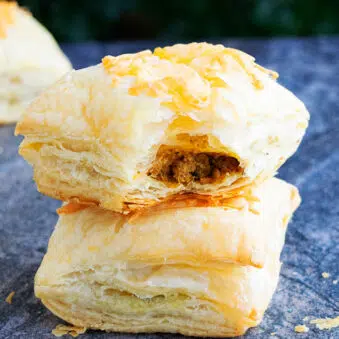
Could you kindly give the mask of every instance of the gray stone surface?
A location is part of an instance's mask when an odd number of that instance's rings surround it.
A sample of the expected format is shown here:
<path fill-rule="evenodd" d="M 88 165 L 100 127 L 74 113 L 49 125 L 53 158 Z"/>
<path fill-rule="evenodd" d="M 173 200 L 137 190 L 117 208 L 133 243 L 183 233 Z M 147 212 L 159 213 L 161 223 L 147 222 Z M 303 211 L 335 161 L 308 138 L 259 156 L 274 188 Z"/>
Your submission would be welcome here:
<path fill-rule="evenodd" d="M 337 167 L 339 159 L 339 38 L 312 39 L 235 40 L 221 41 L 226 45 L 242 49 L 256 56 L 259 63 L 277 70 L 281 75 L 280 82 L 295 92 L 307 104 L 312 116 L 311 123 L 306 136 L 297 154 L 284 165 L 279 174 L 283 178 L 297 185 L 301 192 L 304 201 L 289 226 L 282 258 L 284 263 L 278 288 L 260 327 L 250 330 L 244 337 L 249 339 L 270 337 L 270 332 L 276 332 L 276 338 L 339 338 L 339 328 L 321 332 L 312 325 L 308 334 L 296 334 L 293 329 L 305 316 L 318 317 L 333 317 L 339 315 L 339 286 L 331 282 L 339 277 L 339 178 Z M 60 321 L 42 306 L 33 293 L 33 278 L 46 249 L 47 242 L 57 218 L 55 211 L 59 203 L 38 193 L 33 182 L 31 169 L 17 154 L 17 147 L 21 139 L 13 136 L 13 126 L 0 127 L 0 338 L 53 338 L 51 331 Z M 153 43 L 133 44 L 100 44 L 91 43 L 63 46 L 76 68 L 98 63 L 103 55 L 138 51 L 143 48 L 154 47 Z M 81 338 L 110 338 L 133 339 L 135 335 L 102 333 L 91 331 Z M 168 335 L 138 335 L 139 338 L 172 338 L 180 336 Z M 16 292 L 11 306 L 3 301 L 12 290 Z M 322 278 L 321 272 L 329 272 L 332 276 L 328 279 Z"/>

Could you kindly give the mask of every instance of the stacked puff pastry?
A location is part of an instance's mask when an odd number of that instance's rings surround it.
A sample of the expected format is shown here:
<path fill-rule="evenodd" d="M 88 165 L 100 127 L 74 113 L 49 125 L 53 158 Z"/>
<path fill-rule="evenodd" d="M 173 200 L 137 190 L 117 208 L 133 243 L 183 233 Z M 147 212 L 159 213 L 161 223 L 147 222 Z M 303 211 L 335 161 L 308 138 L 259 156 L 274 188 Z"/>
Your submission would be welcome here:
<path fill-rule="evenodd" d="M 41 192 L 65 202 L 59 210 L 59 220 L 50 241 L 47 253 L 36 276 L 35 293 L 52 312 L 76 326 L 111 331 L 142 332 L 169 332 L 200 336 L 236 336 L 259 324 L 277 285 L 280 268 L 280 257 L 288 221 L 301 201 L 298 192 L 292 185 L 273 177 L 276 171 L 297 149 L 308 123 L 309 115 L 302 102 L 275 81 L 277 74 L 256 64 L 253 58 L 241 51 L 205 43 L 194 43 L 163 48 L 117 57 L 106 56 L 99 65 L 70 73 L 34 100 L 18 124 L 16 132 L 25 136 L 19 152 L 33 166 L 35 180 Z"/>
<path fill-rule="evenodd" d="M 63 54 L 51 34 L 26 10 L 21 8 L 14 2 L 0 1 L 0 124 L 12 123 L 17 121 L 29 102 L 45 88 L 53 83 L 66 73 L 72 69 L 71 64 Z"/>

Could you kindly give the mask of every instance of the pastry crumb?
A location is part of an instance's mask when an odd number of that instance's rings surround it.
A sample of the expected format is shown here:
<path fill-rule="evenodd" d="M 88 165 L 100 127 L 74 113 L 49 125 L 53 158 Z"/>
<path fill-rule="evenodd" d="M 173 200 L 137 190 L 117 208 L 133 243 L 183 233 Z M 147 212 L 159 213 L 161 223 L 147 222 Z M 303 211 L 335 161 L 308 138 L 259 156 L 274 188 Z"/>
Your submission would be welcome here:
<path fill-rule="evenodd" d="M 309 331 L 309 329 L 306 325 L 302 324 L 304 325 L 299 325 L 295 326 L 295 332 L 301 333 L 305 333 Z"/>
<path fill-rule="evenodd" d="M 270 333 L 271 336 L 275 336 L 276 334 L 276 332 L 274 332 Z"/>
<path fill-rule="evenodd" d="M 333 280 L 333 284 L 336 285 L 338 284 L 338 280 Z"/>
<path fill-rule="evenodd" d="M 323 272 L 322 275 L 322 277 L 326 279 L 330 277 L 330 274 L 327 272 Z"/>
<path fill-rule="evenodd" d="M 69 325 L 58 324 L 55 329 L 52 330 L 52 334 L 57 337 L 60 337 L 64 335 L 70 335 L 75 338 L 76 337 L 86 332 L 86 328 L 85 327 L 67 326 Z"/>
<path fill-rule="evenodd" d="M 315 324 L 316 324 L 316 327 L 321 330 L 335 328 L 335 327 L 339 327 L 339 316 L 335 318 L 333 318 L 315 319 L 310 321 L 310 323 Z"/>
<path fill-rule="evenodd" d="M 309 317 L 307 316 L 303 318 L 303 322 L 307 322 L 309 319 Z"/>
<path fill-rule="evenodd" d="M 13 291 L 6 297 L 5 301 L 9 304 L 12 304 L 12 300 L 14 295 L 15 295 L 15 291 Z"/>

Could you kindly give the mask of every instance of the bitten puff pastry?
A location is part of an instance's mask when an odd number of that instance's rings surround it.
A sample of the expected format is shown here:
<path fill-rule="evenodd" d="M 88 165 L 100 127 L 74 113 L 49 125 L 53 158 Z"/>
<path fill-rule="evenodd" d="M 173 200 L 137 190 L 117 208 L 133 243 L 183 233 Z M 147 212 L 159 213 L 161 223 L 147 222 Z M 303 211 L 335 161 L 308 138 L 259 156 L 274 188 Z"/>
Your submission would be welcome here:
<path fill-rule="evenodd" d="M 273 177 L 252 190 L 258 201 L 235 201 L 231 199 L 222 206 L 197 207 L 188 200 L 186 206 L 159 206 L 150 212 L 144 210 L 133 215 L 125 215 L 91 206 L 72 204 L 65 205 L 59 210 L 60 218 L 49 243 L 48 250 L 35 278 L 35 294 L 53 313 L 76 326 L 111 331 L 142 332 L 174 332 L 197 336 L 230 336 L 241 335 L 250 327 L 258 325 L 277 285 L 280 267 L 279 257 L 283 245 L 287 223 L 300 201 L 297 188 Z"/>
<path fill-rule="evenodd" d="M 15 133 L 26 136 L 20 148 L 20 154 L 33 165 L 37 185 L 40 192 L 65 201 L 88 202 L 119 212 L 127 212 L 151 205 L 180 193 L 188 192 L 209 195 L 235 195 L 239 187 L 271 177 L 284 161 L 296 151 L 308 124 L 309 114 L 302 102 L 275 81 L 276 73 L 257 65 L 252 57 L 240 51 L 222 46 L 203 43 L 194 43 L 186 45 L 179 45 L 116 57 L 106 56 L 99 65 L 70 73 L 33 102 L 18 125 Z"/>
<path fill-rule="evenodd" d="M 66 73 L 72 69 L 71 64 L 63 54 L 51 34 L 26 10 L 19 7 L 16 3 L 12 2 L 0 1 L 0 124 L 11 123 L 16 122 L 30 101 L 41 92 L 41 90 L 53 83 Z"/>

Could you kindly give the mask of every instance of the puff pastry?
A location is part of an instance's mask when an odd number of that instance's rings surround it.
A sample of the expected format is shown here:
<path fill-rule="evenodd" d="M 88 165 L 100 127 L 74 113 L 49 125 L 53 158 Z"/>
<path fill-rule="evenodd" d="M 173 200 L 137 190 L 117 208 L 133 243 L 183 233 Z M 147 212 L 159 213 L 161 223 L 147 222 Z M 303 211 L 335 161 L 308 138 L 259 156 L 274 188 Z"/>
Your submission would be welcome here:
<path fill-rule="evenodd" d="M 45 88 L 57 80 L 63 75 L 72 69 L 71 64 L 63 54 L 51 34 L 26 10 L 19 7 L 16 3 L 12 2 L 0 1 L 0 124 L 16 122 L 23 111 L 31 100 Z"/>
<path fill-rule="evenodd" d="M 33 102 L 18 125 L 15 133 L 26 136 L 19 151 L 33 166 L 38 189 L 43 193 L 65 201 L 91 202 L 107 209 L 127 213 L 132 210 L 151 205 L 176 194 L 186 192 L 210 195 L 234 195 L 233 190 L 255 181 L 260 181 L 272 176 L 285 160 L 295 152 L 308 124 L 309 115 L 304 105 L 290 92 L 275 81 L 276 73 L 257 65 L 252 57 L 240 51 L 206 43 L 194 43 L 186 45 L 179 45 L 115 57 L 106 56 L 99 65 L 70 73 Z"/>
<path fill-rule="evenodd" d="M 254 204 L 258 212 L 250 211 L 247 203 L 240 208 L 229 205 L 214 207 L 159 208 L 132 216 L 128 216 L 90 206 L 70 204 L 61 208 L 59 221 L 49 243 L 48 250 L 35 279 L 35 294 L 53 313 L 76 326 L 111 331 L 142 332 L 176 332 L 188 335 L 203 336 L 230 336 L 241 335 L 249 328 L 259 323 L 277 285 L 280 266 L 279 256 L 283 245 L 287 222 L 300 201 L 297 189 L 278 179 L 270 179 L 255 189 L 258 199 Z"/>

